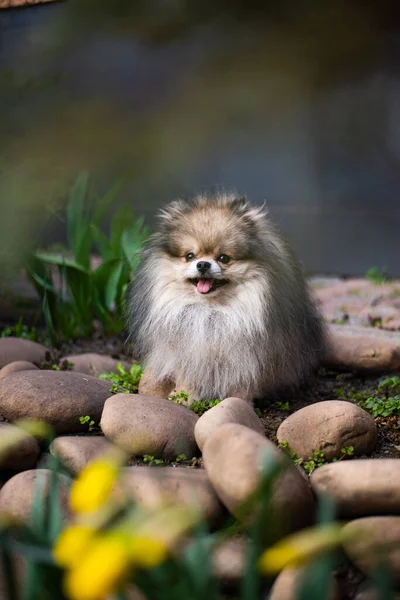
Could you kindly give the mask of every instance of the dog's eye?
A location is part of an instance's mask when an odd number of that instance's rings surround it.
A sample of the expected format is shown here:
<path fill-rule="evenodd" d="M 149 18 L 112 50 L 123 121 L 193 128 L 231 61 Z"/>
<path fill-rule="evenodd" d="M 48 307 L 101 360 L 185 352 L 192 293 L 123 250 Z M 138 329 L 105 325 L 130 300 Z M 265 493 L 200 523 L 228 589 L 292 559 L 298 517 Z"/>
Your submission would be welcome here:
<path fill-rule="evenodd" d="M 217 260 L 222 263 L 225 264 L 229 263 L 231 259 L 230 258 L 229 256 L 225 254 L 221 254 L 218 258 Z"/>
<path fill-rule="evenodd" d="M 193 252 L 188 252 L 190 253 L 187 253 L 184 257 L 187 262 L 188 262 L 194 259 L 195 255 Z"/>

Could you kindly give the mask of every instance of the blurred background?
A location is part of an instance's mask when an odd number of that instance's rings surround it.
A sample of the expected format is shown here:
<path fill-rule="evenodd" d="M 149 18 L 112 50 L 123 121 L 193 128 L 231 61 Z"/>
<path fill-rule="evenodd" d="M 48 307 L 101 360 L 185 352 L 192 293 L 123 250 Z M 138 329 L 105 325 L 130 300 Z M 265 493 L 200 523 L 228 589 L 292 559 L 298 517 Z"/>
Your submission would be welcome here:
<path fill-rule="evenodd" d="M 271 213 L 293 245 L 309 274 L 363 275 L 371 266 L 385 267 L 392 276 L 400 276 L 400 11 L 396 2 L 346 0 L 284 0 L 277 2 L 246 0 L 206 0 L 197 3 L 180 0 L 75 0 L 50 2 L 31 6 L 9 7 L 11 0 L 0 1 L 0 277 L 14 267 L 28 247 L 64 243 L 66 193 L 81 170 L 89 171 L 98 189 L 103 191 L 123 176 L 127 183 L 117 201 L 125 201 L 152 226 L 155 210 L 171 199 L 217 188 L 234 189 L 258 203 L 266 200 Z"/>

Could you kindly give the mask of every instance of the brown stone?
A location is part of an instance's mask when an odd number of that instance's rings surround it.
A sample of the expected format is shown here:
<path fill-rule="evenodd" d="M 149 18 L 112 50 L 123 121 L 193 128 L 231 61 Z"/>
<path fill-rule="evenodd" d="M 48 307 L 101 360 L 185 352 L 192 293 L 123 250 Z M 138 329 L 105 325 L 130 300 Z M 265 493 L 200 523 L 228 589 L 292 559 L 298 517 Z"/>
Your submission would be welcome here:
<path fill-rule="evenodd" d="M 317 450 L 323 450 L 326 460 L 330 461 L 334 458 L 338 458 L 342 455 L 341 451 L 342 447 L 353 446 L 355 455 L 368 454 L 374 450 L 377 442 L 377 428 L 373 419 L 361 408 L 349 402 L 336 400 L 320 402 L 307 406 L 295 412 L 282 422 L 277 432 L 277 438 L 280 443 L 286 441 L 293 452 L 300 458 L 306 459 Z"/>
<path fill-rule="evenodd" d="M 391 514 L 400 514 L 400 488 L 398 484 L 400 477 L 400 459 L 361 459 L 352 461 L 343 461 L 322 466 L 313 472 L 310 478 L 311 486 L 316 494 L 322 494 L 326 493 L 332 495 L 335 500 L 339 515 L 346 517 L 354 517 L 368 515 Z"/>
<path fill-rule="evenodd" d="M 307 581 L 317 573 L 311 569 L 300 568 L 287 568 L 282 571 L 276 579 L 266 600 L 297 600 L 298 598 L 304 576 L 307 575 Z M 340 600 L 339 588 L 335 579 L 332 575 L 330 584 L 325 595 L 321 600 Z"/>
<path fill-rule="evenodd" d="M 389 370 L 391 371 L 400 369 L 400 334 L 373 328 L 367 328 L 352 326 L 346 326 L 330 325 L 329 330 L 330 347 L 322 361 L 326 366 L 360 370 L 377 371 Z"/>
<path fill-rule="evenodd" d="M 83 373 L 96 377 L 103 373 L 113 373 L 117 372 L 117 365 L 120 363 L 128 372 L 133 364 L 126 361 L 117 360 L 108 355 L 103 355 L 95 353 L 85 353 L 77 355 L 69 355 L 63 358 L 73 365 L 71 370 L 76 372 Z"/>
<path fill-rule="evenodd" d="M 264 428 L 260 419 L 258 418 L 250 404 L 239 398 L 232 397 L 224 400 L 204 413 L 197 422 L 195 428 L 195 435 L 196 441 L 200 449 L 202 449 L 207 438 L 214 432 L 216 428 L 225 423 L 238 423 L 250 428 L 262 435 L 265 435 Z"/>
<path fill-rule="evenodd" d="M 37 441 L 34 437 L 25 434 L 19 429 L 8 423 L 0 423 L 0 438 L 3 442 L 10 435 L 10 443 L 16 434 L 20 439 L 11 443 L 9 449 L 6 453 L 2 453 L 0 459 L 0 469 L 15 471 L 21 471 L 33 468 L 36 463 L 40 453 L 39 445 Z M 23 435 L 22 439 L 18 434 Z"/>
<path fill-rule="evenodd" d="M 161 398 L 142 396 L 138 394 L 118 394 L 106 400 L 101 420 L 101 427 L 105 436 L 132 455 L 141 456 L 146 454 L 169 460 L 183 453 L 188 459 L 199 453 L 194 436 L 194 428 L 198 418 L 193 412 L 183 406 Z"/>
<path fill-rule="evenodd" d="M 79 417 L 89 415 L 95 422 L 99 421 L 105 401 L 109 396 L 111 383 L 86 375 L 64 371 L 40 370 L 36 371 L 24 371 L 10 374 L 0 381 L 0 414 L 11 422 L 20 419 L 38 419 L 43 420 L 50 424 L 57 433 L 71 433 L 84 431 L 87 426 L 80 424 Z"/>
<path fill-rule="evenodd" d="M 124 469 L 120 482 L 121 487 L 133 501 L 150 509 L 156 509 L 168 503 L 177 503 L 181 505 L 193 506 L 201 510 L 203 516 L 207 521 L 216 523 L 225 512 L 208 479 L 204 470 L 183 468 L 133 466 Z"/>
<path fill-rule="evenodd" d="M 52 443 L 50 447 L 51 454 L 60 456 L 64 464 L 72 473 L 77 474 L 92 460 L 102 454 L 105 454 L 114 446 L 102 436 L 95 436 L 61 436 L 56 438 Z"/>
<path fill-rule="evenodd" d="M 0 368 L 12 362 L 19 361 L 27 361 L 35 364 L 39 364 L 45 360 L 45 355 L 49 350 L 45 347 L 35 342 L 21 338 L 11 337 L 6 337 L 4 338 L 0 338 Z"/>
<path fill-rule="evenodd" d="M 256 514 L 257 504 L 243 514 L 243 504 L 250 499 L 259 487 L 261 480 L 262 466 L 265 460 L 272 461 L 281 466 L 283 470 L 274 481 L 268 525 L 270 529 L 275 528 L 274 532 L 280 535 L 308 525 L 314 520 L 314 499 L 307 480 L 300 471 L 273 443 L 258 433 L 242 425 L 227 423 L 219 427 L 207 440 L 203 449 L 203 462 L 210 481 L 222 502 L 232 514 L 241 519 Z"/>
<path fill-rule="evenodd" d="M 349 557 L 363 573 L 368 574 L 374 570 L 382 559 L 389 564 L 393 575 L 397 582 L 400 582 L 400 516 L 375 516 L 357 519 L 346 524 L 343 530 L 343 534 L 346 540 L 343 545 L 345 552 Z"/>
<path fill-rule="evenodd" d="M 1 379 L 12 373 L 21 371 L 30 370 L 38 370 L 38 367 L 32 363 L 27 361 L 15 361 L 10 363 L 9 363 L 3 367 L 0 371 L 0 379 Z"/>
<path fill-rule="evenodd" d="M 30 518 L 33 500 L 36 489 L 42 490 L 42 497 L 47 497 L 49 492 L 50 474 L 50 470 L 44 469 L 38 469 L 21 472 L 9 479 L 0 490 L 0 510 L 25 523 L 28 523 Z M 59 483 L 59 492 L 61 513 L 64 521 L 69 520 L 70 514 L 68 505 L 69 479 L 61 475 L 57 475 L 57 479 Z"/>

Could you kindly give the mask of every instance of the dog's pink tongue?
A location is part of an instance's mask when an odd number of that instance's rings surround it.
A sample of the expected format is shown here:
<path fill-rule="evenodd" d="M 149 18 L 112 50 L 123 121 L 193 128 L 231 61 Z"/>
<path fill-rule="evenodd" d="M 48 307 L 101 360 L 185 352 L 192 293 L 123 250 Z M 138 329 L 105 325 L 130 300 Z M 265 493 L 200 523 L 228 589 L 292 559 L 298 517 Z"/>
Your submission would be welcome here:
<path fill-rule="evenodd" d="M 213 283 L 213 279 L 199 279 L 197 286 L 198 291 L 203 294 L 209 292 L 212 287 Z"/>

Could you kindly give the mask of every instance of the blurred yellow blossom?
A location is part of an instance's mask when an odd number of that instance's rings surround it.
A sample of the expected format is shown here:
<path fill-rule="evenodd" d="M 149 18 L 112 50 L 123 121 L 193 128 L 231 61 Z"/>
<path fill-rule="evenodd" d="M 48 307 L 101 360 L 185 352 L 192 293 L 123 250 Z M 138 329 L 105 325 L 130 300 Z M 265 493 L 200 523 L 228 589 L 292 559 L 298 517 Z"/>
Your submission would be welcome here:
<path fill-rule="evenodd" d="M 99 459 L 91 462 L 87 466 L 78 476 L 72 485 L 69 500 L 71 509 L 76 513 L 86 513 L 94 511 L 99 508 L 107 501 L 116 481 L 119 466 L 117 462 L 105 459 Z"/>
<path fill-rule="evenodd" d="M 164 562 L 168 555 L 169 551 L 165 543 L 158 539 L 145 536 L 133 536 L 129 543 L 129 552 L 132 562 L 137 566 L 143 568 L 152 568 Z"/>
<path fill-rule="evenodd" d="M 128 574 L 131 566 L 129 555 L 129 547 L 124 536 L 112 534 L 99 535 L 92 540 L 84 554 L 72 567 L 66 574 L 64 582 L 65 594 L 72 600 L 102 600 L 119 586 Z"/>
<path fill-rule="evenodd" d="M 61 532 L 53 549 L 53 555 L 57 563 L 61 566 L 66 567 L 70 567 L 75 563 L 80 560 L 83 554 L 93 539 L 95 532 L 93 528 L 80 525 L 72 525 Z"/>
<path fill-rule="evenodd" d="M 343 538 L 341 524 L 333 523 L 309 529 L 303 530 L 285 538 L 264 552 L 259 559 L 258 563 L 258 567 L 261 572 L 270 575 L 276 574 L 287 566 L 296 566 L 307 562 L 315 558 L 322 553 L 327 552 L 341 545 Z"/>

